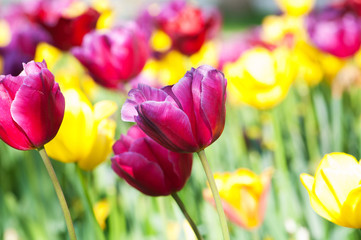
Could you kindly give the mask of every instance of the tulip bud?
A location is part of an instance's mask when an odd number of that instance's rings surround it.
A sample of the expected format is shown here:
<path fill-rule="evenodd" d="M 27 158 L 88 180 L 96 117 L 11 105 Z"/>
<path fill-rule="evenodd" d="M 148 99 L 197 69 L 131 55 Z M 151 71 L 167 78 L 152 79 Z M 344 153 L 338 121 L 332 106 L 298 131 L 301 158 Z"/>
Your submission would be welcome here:
<path fill-rule="evenodd" d="M 304 186 L 308 191 L 312 208 L 322 217 L 338 225 L 351 228 L 361 228 L 360 210 L 361 208 L 361 187 L 360 183 L 361 179 L 361 164 L 353 156 L 343 153 L 332 153 L 325 155 L 318 167 L 314 177 L 307 174 L 301 174 L 300 178 Z"/>
<path fill-rule="evenodd" d="M 248 229 L 254 229 L 260 226 L 263 221 L 266 209 L 267 198 L 270 187 L 271 179 L 273 171 L 272 169 L 267 169 L 259 176 L 247 169 L 239 169 L 233 173 L 215 173 L 214 176 L 225 213 L 229 220 L 241 227 Z M 215 205 L 210 189 L 206 189 L 203 193 L 204 198 L 213 205 Z"/>
<path fill-rule="evenodd" d="M 26 64 L 23 64 L 24 70 L 19 76 L 15 77 L 10 75 L 0 75 L 0 138 L 6 143 L 12 147 L 21 150 L 27 150 L 39 148 L 54 138 L 58 131 L 64 116 L 65 101 L 58 85 L 54 80 L 54 76 L 47 68 L 45 61 L 41 63 L 32 61 Z"/>
<path fill-rule="evenodd" d="M 157 89 L 144 85 L 138 85 L 138 89 L 132 89 L 127 96 L 129 96 L 122 108 L 122 117 L 123 121 L 135 121 L 144 132 L 149 136 L 165 147 L 176 152 L 198 152 L 213 143 L 221 134 L 223 130 L 225 121 L 226 80 L 223 73 L 207 65 L 203 65 L 186 73 L 184 77 L 177 83 L 171 86 L 167 86 L 161 89 Z"/>
<path fill-rule="evenodd" d="M 139 74 L 145 64 L 148 57 L 148 46 L 145 38 L 136 24 L 130 24 L 126 26 L 115 28 L 111 30 L 103 32 L 92 32 L 86 35 L 81 47 L 73 48 L 72 52 L 77 59 L 87 68 L 90 74 L 96 82 L 105 87 L 112 88 L 118 88 L 120 83 L 127 81 Z"/>
<path fill-rule="evenodd" d="M 358 15 L 353 12 L 346 9 L 334 8 L 329 7 L 317 12 L 314 12 L 309 15 L 306 22 L 308 33 L 313 44 L 321 50 L 339 57 L 348 57 L 356 53 L 361 44 L 361 21 Z"/>
<path fill-rule="evenodd" d="M 120 139 L 113 145 L 113 148 L 115 155 L 112 159 L 112 167 L 115 172 L 129 184 L 143 193 L 152 196 L 164 196 L 181 190 L 189 177 L 191 173 L 192 163 L 192 154 L 180 153 L 172 152 L 157 143 L 143 133 L 137 126 L 133 126 L 129 130 L 127 135 L 122 135 Z"/>

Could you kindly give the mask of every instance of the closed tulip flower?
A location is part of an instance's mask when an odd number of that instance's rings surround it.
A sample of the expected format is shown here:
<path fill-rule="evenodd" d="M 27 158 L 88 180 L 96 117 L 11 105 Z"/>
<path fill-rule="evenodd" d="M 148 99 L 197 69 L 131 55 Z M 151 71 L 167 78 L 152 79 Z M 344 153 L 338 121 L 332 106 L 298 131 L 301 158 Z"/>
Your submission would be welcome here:
<path fill-rule="evenodd" d="M 245 52 L 235 63 L 229 63 L 224 66 L 224 74 L 228 77 L 230 84 L 229 83 L 230 95 L 234 101 L 240 101 L 260 109 L 268 109 L 273 107 L 282 101 L 287 95 L 289 89 L 295 77 L 295 65 L 292 63 L 289 50 L 285 48 L 281 47 L 272 50 L 262 47 L 255 47 Z"/>
<path fill-rule="evenodd" d="M 224 173 L 215 173 L 214 176 L 220 195 L 225 213 L 229 220 L 239 226 L 250 230 L 259 227 L 263 221 L 266 208 L 267 198 L 270 187 L 271 179 L 273 171 L 272 169 L 265 170 L 260 176 L 247 169 L 239 169 L 235 172 L 231 173 L 228 172 Z M 206 189 L 203 193 L 204 198 L 212 204 L 214 205 L 210 189 Z"/>
<path fill-rule="evenodd" d="M 64 98 L 57 83 L 54 80 L 54 76 L 47 68 L 45 61 L 40 63 L 32 61 L 23 65 L 24 69 L 19 76 L 4 75 L 0 75 L 0 138 L 6 143 L 12 147 L 21 150 L 27 150 L 40 148 L 45 144 L 55 137 L 63 120 L 65 103 Z"/>
<path fill-rule="evenodd" d="M 301 174 L 300 178 L 304 186 L 308 191 L 312 208 L 322 217 L 338 225 L 351 228 L 361 228 L 361 220 L 360 216 L 361 204 L 361 165 L 353 156 L 343 153 L 333 153 L 329 154 L 326 154 L 319 164 L 314 177 L 307 174 Z"/>
<path fill-rule="evenodd" d="M 115 125 L 115 121 L 108 118 L 116 111 L 116 103 L 109 101 L 103 101 L 96 103 L 93 107 L 89 101 L 81 91 L 71 89 L 64 92 L 66 104 L 64 120 L 57 135 L 52 141 L 44 146 L 50 157 L 66 163 L 71 162 L 77 162 L 80 168 L 84 170 L 92 170 L 106 159 L 111 152 L 111 147 L 114 141 Z"/>
<path fill-rule="evenodd" d="M 184 77 L 175 84 L 171 86 L 167 86 L 161 89 L 152 88 L 145 85 L 138 85 L 138 88 L 133 89 L 129 92 L 129 96 L 122 108 L 122 120 L 131 122 L 135 121 L 144 132 L 165 147 L 173 151 L 180 152 L 199 152 L 212 143 L 220 136 L 223 130 L 225 121 L 226 80 L 221 72 L 207 65 L 203 65 L 186 73 Z"/>
<path fill-rule="evenodd" d="M 312 43 L 321 50 L 342 58 L 351 56 L 357 52 L 361 44 L 361 21 L 358 15 L 353 12 L 346 9 L 329 7 L 319 11 L 311 13 L 308 17 L 306 23 L 309 36 Z"/>
<path fill-rule="evenodd" d="M 140 130 L 138 126 L 134 126 L 129 129 L 127 135 L 122 135 L 120 139 L 113 145 L 113 149 L 115 155 L 112 159 L 112 167 L 115 172 L 129 184 L 143 193 L 152 196 L 163 196 L 172 194 L 182 189 L 191 173 L 192 165 L 192 154 L 171 152 L 147 136 Z"/>
<path fill-rule="evenodd" d="M 74 48 L 72 51 L 73 55 L 87 68 L 90 74 L 96 82 L 105 87 L 112 88 L 117 88 L 121 87 L 121 83 L 128 81 L 140 73 L 145 64 L 148 57 L 148 43 L 137 25 L 133 24 L 129 24 L 123 27 L 119 27 L 102 32 L 92 32 L 86 35 L 81 47 Z"/>

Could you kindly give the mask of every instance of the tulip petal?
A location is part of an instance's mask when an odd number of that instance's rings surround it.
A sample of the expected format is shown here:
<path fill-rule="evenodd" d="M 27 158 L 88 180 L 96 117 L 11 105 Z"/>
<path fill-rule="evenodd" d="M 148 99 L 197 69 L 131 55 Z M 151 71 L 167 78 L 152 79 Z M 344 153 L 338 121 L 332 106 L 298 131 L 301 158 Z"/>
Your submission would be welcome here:
<path fill-rule="evenodd" d="M 149 161 L 144 157 L 137 153 L 127 152 L 114 156 L 112 159 L 112 168 L 119 176 L 123 178 L 132 186 L 144 193 L 151 196 L 167 195 L 170 194 L 170 191 L 165 184 L 164 175 L 162 170 L 156 163 Z"/>
<path fill-rule="evenodd" d="M 111 101 L 104 100 L 99 102 L 94 105 L 94 117 L 96 121 L 100 121 L 109 117 L 115 113 L 117 109 L 117 105 L 115 102 Z"/>
<path fill-rule="evenodd" d="M 16 81 L 15 77 L 8 75 L 0 80 L 0 112 L 1 110 L 0 119 L 0 136 L 3 141 L 9 145 L 17 149 L 22 150 L 27 150 L 32 148 L 33 146 L 22 130 L 13 120 L 10 111 L 12 100 L 19 86 Z"/>
<path fill-rule="evenodd" d="M 209 66 L 204 65 L 198 68 L 196 73 L 200 72 L 201 75 L 205 76 L 206 79 L 201 82 L 201 103 L 202 116 L 209 125 L 212 131 L 212 143 L 222 134 L 225 123 L 225 114 L 226 87 L 227 83 L 224 77 L 223 73 Z M 194 79 L 197 79 L 196 75 Z"/>
<path fill-rule="evenodd" d="M 121 111 L 121 117 L 123 121 L 131 122 L 135 122 L 134 117 L 139 115 L 135 107 L 140 104 L 147 101 L 158 101 L 156 102 L 164 101 L 167 97 L 168 95 L 162 90 L 157 89 L 143 84 L 139 84 L 137 89 L 132 89 L 128 94 L 129 97 L 123 105 Z"/>
<path fill-rule="evenodd" d="M 327 208 L 325 206 L 320 200 L 315 193 L 313 189 L 315 181 L 314 177 L 311 176 L 307 174 L 301 174 L 300 177 L 302 183 L 308 192 L 309 193 L 310 201 L 312 207 L 319 215 L 328 220 L 335 223 L 337 222 L 336 219 L 337 215 L 332 212 Z"/>
<path fill-rule="evenodd" d="M 191 125 L 188 116 L 180 109 L 171 102 L 160 102 L 148 101 L 140 104 L 138 110 L 139 116 L 135 117 L 135 120 L 141 129 L 149 136 L 165 147 L 173 151 L 182 152 L 186 151 L 189 152 L 193 152 L 199 149 L 193 135 Z"/>
<path fill-rule="evenodd" d="M 351 190 L 358 186 L 360 181 L 361 181 L 361 170 L 358 164 L 356 163 L 352 168 L 340 169 L 336 169 L 324 168 L 320 171 L 323 177 L 327 182 L 329 186 L 331 186 L 334 191 L 337 198 L 341 205 L 343 204 L 347 197 L 347 196 Z"/>
<path fill-rule="evenodd" d="M 361 213 L 360 215 L 361 210 L 361 186 L 359 186 L 350 191 L 350 192 L 347 197 L 347 198 L 342 207 L 341 214 L 342 219 L 343 218 L 344 222 L 347 222 L 348 224 L 342 226 L 348 227 L 361 229 Z"/>
<path fill-rule="evenodd" d="M 83 93 L 79 91 L 71 89 L 64 92 L 66 103 L 64 118 L 56 137 L 46 145 L 46 149 L 50 157 L 63 162 L 74 162 L 87 156 L 93 144 L 97 130 L 95 126 L 93 113 L 91 104 Z"/>
<path fill-rule="evenodd" d="M 200 91 L 200 87 L 191 82 L 196 80 L 192 74 L 197 70 L 193 69 L 191 71 L 187 72 L 183 78 L 179 80 L 179 82 L 174 85 L 171 90 L 175 97 L 175 102 L 179 102 L 183 111 L 188 116 L 196 142 L 201 146 L 208 146 L 212 138 L 212 133 L 209 125 L 207 125 L 202 118 L 200 112 Z"/>

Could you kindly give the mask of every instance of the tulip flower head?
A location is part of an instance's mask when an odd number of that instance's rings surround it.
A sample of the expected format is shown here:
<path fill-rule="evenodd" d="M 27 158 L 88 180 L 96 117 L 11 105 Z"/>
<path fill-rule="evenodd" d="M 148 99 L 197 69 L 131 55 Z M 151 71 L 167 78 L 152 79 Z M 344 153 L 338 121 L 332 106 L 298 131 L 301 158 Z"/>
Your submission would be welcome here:
<path fill-rule="evenodd" d="M 272 169 L 265 170 L 260 176 L 247 169 L 239 169 L 233 173 L 225 172 L 227 173 L 215 173 L 214 176 L 220 195 L 225 213 L 229 220 L 241 227 L 251 230 L 260 226 L 263 221 L 266 208 L 267 197 L 270 187 L 271 179 L 273 171 Z M 210 189 L 206 189 L 203 193 L 204 198 L 212 204 L 214 205 L 214 201 Z"/>
<path fill-rule="evenodd" d="M 277 3 L 282 10 L 288 14 L 294 16 L 298 16 L 303 15 L 307 13 L 313 8 L 315 1 L 316 0 L 276 0 Z"/>
<path fill-rule="evenodd" d="M 256 47 L 246 51 L 235 63 L 229 63 L 224 66 L 224 71 L 230 82 L 230 93 L 234 100 L 243 102 L 260 109 L 268 109 L 273 107 L 282 101 L 287 95 L 289 89 L 295 77 L 295 67 L 291 60 L 290 54 L 287 48 L 279 47 L 273 50 L 262 47 Z"/>
<path fill-rule="evenodd" d="M 312 208 L 322 217 L 338 225 L 351 228 L 361 228 L 361 220 L 360 216 L 361 206 L 361 165 L 353 156 L 343 153 L 331 153 L 324 156 L 317 169 L 314 177 L 304 173 L 300 177 L 304 186 L 308 191 Z"/>
<path fill-rule="evenodd" d="M 122 120 L 131 122 L 135 121 L 138 125 L 146 134 L 165 147 L 176 152 L 197 152 L 202 150 L 216 140 L 221 134 L 223 130 L 225 121 L 226 80 L 223 73 L 207 65 L 203 65 L 186 73 L 184 77 L 175 84 L 171 86 L 167 86 L 161 89 L 152 88 L 146 85 L 138 85 L 138 88 L 131 90 L 128 95 L 129 96 L 122 108 Z"/>
<path fill-rule="evenodd" d="M 321 50 L 334 55 L 335 56 L 342 58 L 351 56 L 357 52 L 361 44 L 361 20 L 359 16 L 353 12 L 346 9 L 334 8 L 329 7 L 319 11 L 310 13 L 306 22 L 308 34 L 312 43 Z"/>
<path fill-rule="evenodd" d="M 64 98 L 57 83 L 54 80 L 54 76 L 47 68 L 45 61 L 40 63 L 32 61 L 23 65 L 24 69 L 19 76 L 4 75 L 0 75 L 0 138 L 6 143 L 12 147 L 21 150 L 27 150 L 39 148 L 55 137 L 63 120 L 65 104 Z"/>
<path fill-rule="evenodd" d="M 96 82 L 105 87 L 112 88 L 119 88 L 122 82 L 126 82 L 140 73 L 145 64 L 148 57 L 148 46 L 144 36 L 136 24 L 129 24 L 125 26 L 102 32 L 92 32 L 86 35 L 81 47 L 79 47 L 72 49 L 72 53 L 87 69 Z"/>
<path fill-rule="evenodd" d="M 164 196 L 181 190 L 189 177 L 191 173 L 192 163 L 192 154 L 186 153 L 179 153 L 173 152 L 165 148 L 150 138 L 137 126 L 133 126 L 129 130 L 127 134 L 122 136 L 113 146 L 115 156 L 112 159 L 112 167 L 115 172 L 129 184 L 143 193 L 152 196 Z"/>
<path fill-rule="evenodd" d="M 71 89 L 64 92 L 66 106 L 65 111 L 64 120 L 57 135 L 52 141 L 44 146 L 49 156 L 55 159 L 66 163 L 71 162 L 77 162 L 80 168 L 84 170 L 92 170 L 106 159 L 111 152 L 111 147 L 114 141 L 114 135 L 116 126 L 115 121 L 109 118 L 117 109 L 116 103 L 109 101 L 103 101 L 96 103 L 93 107 L 84 94 L 78 90 Z"/>

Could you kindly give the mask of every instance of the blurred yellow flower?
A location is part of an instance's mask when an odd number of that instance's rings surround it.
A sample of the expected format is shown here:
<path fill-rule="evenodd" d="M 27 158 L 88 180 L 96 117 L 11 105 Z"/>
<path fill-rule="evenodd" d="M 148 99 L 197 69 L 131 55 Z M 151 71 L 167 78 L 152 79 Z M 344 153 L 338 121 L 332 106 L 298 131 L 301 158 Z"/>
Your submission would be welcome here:
<path fill-rule="evenodd" d="M 107 29 L 111 28 L 114 22 L 115 16 L 114 12 L 109 2 L 109 0 L 94 0 L 92 3 L 92 7 L 100 13 L 100 16 L 97 22 L 96 28 L 99 29 Z"/>
<path fill-rule="evenodd" d="M 315 1 L 316 0 L 276 0 L 277 3 L 282 10 L 286 13 L 293 16 L 298 16 L 306 14 L 313 8 Z"/>
<path fill-rule="evenodd" d="M 4 47 L 6 46 L 10 43 L 11 39 L 11 30 L 9 25 L 5 20 L 1 20 L 0 18 L 0 47 Z"/>
<path fill-rule="evenodd" d="M 275 43 L 282 42 L 286 36 L 291 34 L 297 38 L 305 39 L 307 36 L 304 26 L 303 20 L 302 18 L 286 15 L 270 15 L 265 17 L 262 23 L 262 29 L 261 36 L 264 41 L 271 43 Z"/>
<path fill-rule="evenodd" d="M 296 64 L 291 61 L 292 60 L 290 52 L 288 49 L 281 47 L 276 48 L 272 51 L 262 47 L 256 47 L 247 51 L 234 63 L 229 63 L 224 66 L 224 71 L 225 77 L 229 80 L 228 88 L 230 95 L 231 101 L 240 101 L 260 109 L 267 109 L 271 108 L 282 101 L 286 96 L 291 85 L 295 77 L 296 69 Z"/>
<path fill-rule="evenodd" d="M 270 168 L 265 170 L 262 174 L 258 175 L 251 171 L 250 170 L 241 168 L 232 173 L 227 172 L 225 173 L 215 173 L 214 176 L 216 183 L 222 202 L 225 213 L 230 221 L 246 229 L 253 229 L 259 227 L 263 221 L 266 208 L 266 202 L 268 193 L 270 188 L 271 178 L 274 170 Z M 204 198 L 214 205 L 214 201 L 212 197 L 211 189 L 206 189 L 203 193 Z"/>
<path fill-rule="evenodd" d="M 325 155 L 317 169 L 314 177 L 307 174 L 301 174 L 300 178 L 304 186 L 308 191 L 312 208 L 322 217 L 338 225 L 351 228 L 361 228 L 361 183 L 361 165 L 353 156 L 343 153 L 332 153 Z"/>
<path fill-rule="evenodd" d="M 171 38 L 163 31 L 159 30 L 157 30 L 153 32 L 150 39 L 150 44 L 153 50 L 154 49 L 156 51 L 163 52 L 168 50 L 171 48 L 172 42 Z"/>
<path fill-rule="evenodd" d="M 188 70 L 192 67 L 196 68 L 201 65 L 206 64 L 216 67 L 217 63 L 218 54 L 217 47 L 215 42 L 210 41 L 210 42 L 205 43 L 199 51 L 189 57 L 181 54 L 181 53 L 175 50 L 172 50 L 159 60 L 153 59 L 149 60 L 146 64 L 144 68 L 142 73 L 152 79 L 157 79 L 163 84 L 174 84 L 180 80 Z"/>
<path fill-rule="evenodd" d="M 78 90 L 70 89 L 63 92 L 66 104 L 64 118 L 58 133 L 54 139 L 44 146 L 50 157 L 66 163 L 71 162 L 77 162 L 80 168 L 84 170 L 91 170 L 101 163 L 106 160 L 111 151 L 111 147 L 114 141 L 114 136 L 116 124 L 115 121 L 108 118 L 116 111 L 117 107 L 115 103 L 110 101 L 103 101 L 96 103 L 93 107 L 84 94 Z"/>
<path fill-rule="evenodd" d="M 108 218 L 110 210 L 110 206 L 108 201 L 107 198 L 96 203 L 93 208 L 94 214 L 97 221 L 101 228 L 102 229 L 104 230 L 106 227 L 106 219 Z"/>
<path fill-rule="evenodd" d="M 325 78 L 326 80 L 331 81 L 336 75 L 344 65 L 345 61 L 329 54 L 322 52 L 310 45 L 304 41 L 298 41 L 295 46 L 293 52 L 294 62 L 296 62 L 298 67 L 298 74 L 299 78 L 305 80 L 309 86 L 313 86 L 317 84 Z"/>

